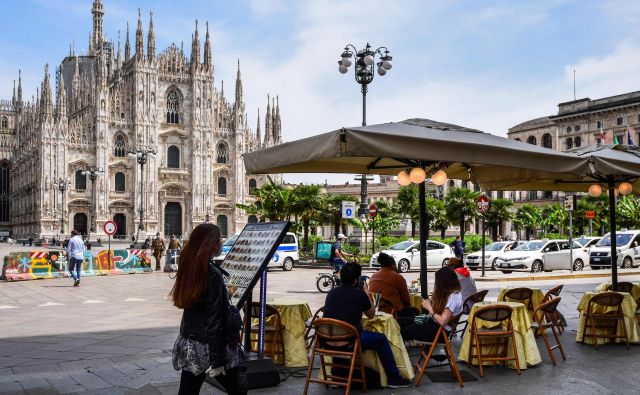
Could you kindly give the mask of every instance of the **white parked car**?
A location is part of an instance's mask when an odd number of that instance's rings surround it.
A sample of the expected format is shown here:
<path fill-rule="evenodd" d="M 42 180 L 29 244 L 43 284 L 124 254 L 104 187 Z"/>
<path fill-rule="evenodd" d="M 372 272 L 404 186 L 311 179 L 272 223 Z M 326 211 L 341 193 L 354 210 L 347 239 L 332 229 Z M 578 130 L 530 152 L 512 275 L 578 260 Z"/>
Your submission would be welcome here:
<path fill-rule="evenodd" d="M 574 271 L 579 271 L 583 269 L 589 258 L 588 254 L 584 251 L 579 243 L 573 241 L 573 263 L 570 260 L 570 245 L 568 240 L 533 240 L 523 244 L 511 251 L 506 252 L 499 256 L 496 262 L 496 269 L 500 270 L 504 273 L 510 273 L 514 271 L 526 271 L 537 272 L 557 270 L 571 270 L 571 263 Z"/>
<path fill-rule="evenodd" d="M 525 242 L 519 241 L 501 241 L 499 242 L 494 242 L 485 246 L 485 259 L 484 264 L 485 268 L 489 268 L 492 270 L 496 270 L 495 266 L 499 255 L 500 257 L 504 252 L 509 251 L 518 246 L 523 244 Z M 468 254 L 464 260 L 464 262 L 470 270 L 481 269 L 482 251 L 481 250 Z"/>
<path fill-rule="evenodd" d="M 284 236 L 282 243 L 278 247 L 271 260 L 268 264 L 268 267 L 279 267 L 286 271 L 292 270 L 293 266 L 299 262 L 299 253 L 297 236 L 293 233 L 289 232 Z M 213 259 L 216 261 L 223 261 L 226 256 L 238 238 L 238 235 L 233 235 L 226 240 L 223 244 L 221 254 Z"/>
<path fill-rule="evenodd" d="M 631 268 L 640 263 L 640 230 L 630 230 L 626 231 L 620 231 L 616 232 L 616 238 L 617 262 L 618 266 L 624 268 Z M 589 250 L 590 266 L 595 270 L 602 268 L 611 268 L 611 239 L 608 232 L 598 243 Z"/>
<path fill-rule="evenodd" d="M 381 251 L 395 258 L 399 273 L 403 273 L 412 268 L 420 268 L 420 256 L 419 249 L 421 244 L 417 241 L 409 240 L 392 245 L 389 249 Z M 446 265 L 449 259 L 455 256 L 450 246 L 436 241 L 427 240 L 427 266 L 436 267 L 440 267 Z M 372 257 L 370 262 L 371 266 L 379 267 L 377 260 L 379 253 L 375 253 Z"/>

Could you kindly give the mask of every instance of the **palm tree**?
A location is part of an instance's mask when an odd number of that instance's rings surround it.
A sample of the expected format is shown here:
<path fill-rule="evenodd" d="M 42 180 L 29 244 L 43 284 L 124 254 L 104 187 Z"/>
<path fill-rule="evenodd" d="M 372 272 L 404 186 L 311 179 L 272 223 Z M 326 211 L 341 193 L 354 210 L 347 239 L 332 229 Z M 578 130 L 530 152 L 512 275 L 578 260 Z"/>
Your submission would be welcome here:
<path fill-rule="evenodd" d="M 542 217 L 541 222 L 543 233 L 544 235 L 555 230 L 560 234 L 564 225 L 568 220 L 568 212 L 558 203 L 555 204 L 546 205 L 542 210 Z"/>
<path fill-rule="evenodd" d="M 574 222 L 576 227 L 581 231 L 577 233 L 584 233 L 583 230 L 589 226 L 589 220 L 585 218 L 586 211 L 595 211 L 596 215 L 592 220 L 592 228 L 600 235 L 604 235 L 604 230 L 608 228 L 609 218 L 609 205 L 607 192 L 606 192 L 597 197 L 593 197 L 588 195 L 583 197 L 578 200 L 576 213 L 574 215 Z"/>
<path fill-rule="evenodd" d="M 308 249 L 308 242 L 309 228 L 311 223 L 320 219 L 322 213 L 326 207 L 326 195 L 321 193 L 321 187 L 316 185 L 296 185 L 291 191 L 291 195 L 290 210 L 292 214 L 296 216 L 296 219 L 302 221 L 303 233 L 303 243 L 304 249 Z"/>
<path fill-rule="evenodd" d="M 427 196 L 425 200 L 425 212 L 427 220 L 427 239 L 429 236 L 429 228 L 441 232 L 441 237 L 444 238 L 444 232 L 448 228 L 449 222 L 446 215 L 445 203 L 443 201 L 432 196 Z"/>
<path fill-rule="evenodd" d="M 244 210 L 248 214 L 258 216 L 261 221 L 269 220 L 274 221 L 282 220 L 291 218 L 291 212 L 290 208 L 291 202 L 291 191 L 287 188 L 274 182 L 272 178 L 268 176 L 268 182 L 264 186 L 254 189 L 255 201 L 249 205 L 239 204 L 235 206 Z"/>
<path fill-rule="evenodd" d="M 616 211 L 619 219 L 619 224 L 623 227 L 625 227 L 633 229 L 637 229 L 640 224 L 640 201 L 636 199 L 632 196 L 623 196 L 617 203 Z"/>
<path fill-rule="evenodd" d="M 342 201 L 347 201 L 358 202 L 357 198 L 353 196 L 338 194 L 334 195 L 329 195 L 325 202 L 326 206 L 325 206 L 323 215 L 321 217 L 321 222 L 325 224 L 329 224 L 333 226 L 335 236 L 339 233 L 347 233 L 342 228 L 345 224 L 342 218 L 341 212 L 342 210 Z"/>
<path fill-rule="evenodd" d="M 514 220 L 514 214 L 512 210 L 514 205 L 512 201 L 508 199 L 497 198 L 492 200 L 489 210 L 485 214 L 485 218 L 486 224 L 491 230 L 493 241 L 497 240 L 498 234 L 504 235 L 502 227 L 504 222 Z"/>
<path fill-rule="evenodd" d="M 418 186 L 411 184 L 409 186 L 400 186 L 398 193 L 393 209 L 397 213 L 402 217 L 408 218 L 411 222 L 411 237 L 415 237 L 416 230 L 416 226 L 419 221 L 418 191 Z"/>
<path fill-rule="evenodd" d="M 460 225 L 460 236 L 463 241 L 464 237 L 466 225 L 470 220 L 478 216 L 477 206 L 476 204 L 481 192 L 476 192 L 466 188 L 452 187 L 446 194 L 444 203 L 447 217 L 451 223 L 456 223 Z"/>
<path fill-rule="evenodd" d="M 518 226 L 525 228 L 526 234 L 525 238 L 528 240 L 540 224 L 542 220 L 542 215 L 541 210 L 537 207 L 531 204 L 523 204 L 516 212 L 515 217 L 515 221 Z"/>

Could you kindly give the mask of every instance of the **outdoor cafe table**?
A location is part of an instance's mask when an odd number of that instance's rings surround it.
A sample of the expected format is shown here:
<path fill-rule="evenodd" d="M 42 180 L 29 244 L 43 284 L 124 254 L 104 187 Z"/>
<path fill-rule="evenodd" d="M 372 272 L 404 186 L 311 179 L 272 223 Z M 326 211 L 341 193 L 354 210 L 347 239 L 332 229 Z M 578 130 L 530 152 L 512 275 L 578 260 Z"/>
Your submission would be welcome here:
<path fill-rule="evenodd" d="M 400 333 L 400 326 L 392 315 L 380 312 L 372 318 L 363 317 L 362 322 L 363 330 L 368 331 L 382 333 L 387 337 L 398 369 L 402 377 L 412 381 L 414 377 L 414 371 L 402 337 Z M 380 373 L 380 382 L 383 387 L 387 387 L 387 378 L 386 373 L 377 355 L 376 351 L 371 350 L 365 352 L 364 358 L 366 366 L 375 370 Z"/>
<path fill-rule="evenodd" d="M 458 359 L 464 361 L 468 361 L 470 353 L 470 342 L 471 338 L 470 334 L 473 318 L 478 308 L 493 305 L 507 305 L 513 309 L 512 316 L 512 321 L 515 334 L 516 344 L 520 369 L 525 369 L 529 366 L 533 366 L 541 363 L 542 361 L 531 326 L 532 322 L 531 316 L 524 304 L 517 302 L 490 302 L 487 301 L 474 304 L 468 317 L 469 323 L 465 332 Z M 478 319 L 477 323 L 480 328 L 492 328 L 496 326 L 494 323 Z M 493 353 L 497 352 L 496 347 L 488 347 L 484 346 L 482 350 L 488 353 Z M 508 349 L 508 356 L 513 356 L 513 349 L 510 342 Z M 515 369 L 515 365 L 514 361 L 508 361 L 508 367 Z M 484 362 L 484 365 L 494 365 L 498 363 L 494 361 Z M 501 326 L 506 330 L 506 322 Z M 474 357 L 474 363 L 477 364 L 478 360 Z"/>
<path fill-rule="evenodd" d="M 622 307 L 626 329 L 630 342 L 635 343 L 640 343 L 640 325 L 636 317 L 636 303 L 631 294 L 621 292 L 624 296 Z M 583 328 L 586 318 L 586 314 L 589 301 L 600 292 L 585 292 L 579 303 L 577 309 L 580 313 L 576 337 L 576 341 L 581 342 L 583 335 Z M 615 309 L 607 307 L 597 306 L 593 309 L 597 313 L 605 313 Z M 602 339 L 598 338 L 598 344 L 603 344 L 612 340 L 610 339 Z M 593 344 L 592 338 L 585 338 L 585 344 Z M 617 330 L 617 334 L 621 334 L 621 326 L 619 325 Z M 625 339 L 614 339 L 621 344 Z"/>
<path fill-rule="evenodd" d="M 632 288 L 631 295 L 636 302 L 640 296 L 640 283 L 634 283 Z M 596 291 L 600 292 L 607 291 L 610 286 L 611 286 L 611 282 L 602 282 L 596 289 Z"/>
<path fill-rule="evenodd" d="M 543 299 L 544 299 L 544 294 L 540 288 L 529 288 L 533 291 L 532 298 L 532 305 L 534 310 L 541 304 Z M 503 301 L 505 300 L 504 296 L 507 291 L 511 289 L 509 288 L 501 288 L 499 292 L 497 300 L 499 301 Z M 515 302 L 519 301 L 514 299 L 509 299 L 509 301 L 517 301 Z"/>
<path fill-rule="evenodd" d="M 422 312 L 422 298 L 420 293 L 410 293 L 410 305 L 416 308 L 421 312 Z"/>
<path fill-rule="evenodd" d="M 305 322 L 312 317 L 312 313 L 307 302 L 301 300 L 289 298 L 278 298 L 276 299 L 268 300 L 267 303 L 277 309 L 280 314 L 281 322 L 284 327 L 283 338 L 285 349 L 285 358 L 284 362 L 278 354 L 274 360 L 275 364 L 283 364 L 287 367 L 304 367 L 308 366 L 308 362 L 307 353 L 304 336 L 305 328 Z M 268 318 L 264 325 L 271 325 L 273 318 Z"/>

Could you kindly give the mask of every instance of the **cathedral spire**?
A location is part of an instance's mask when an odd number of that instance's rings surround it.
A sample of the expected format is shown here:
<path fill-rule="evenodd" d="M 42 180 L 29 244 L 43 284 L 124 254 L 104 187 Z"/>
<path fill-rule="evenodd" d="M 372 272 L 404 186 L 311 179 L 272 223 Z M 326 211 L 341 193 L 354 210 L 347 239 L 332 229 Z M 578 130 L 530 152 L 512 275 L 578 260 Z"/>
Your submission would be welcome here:
<path fill-rule="evenodd" d="M 196 68 L 200 62 L 200 46 L 198 28 L 198 21 L 196 18 L 195 23 L 195 31 L 192 40 L 191 61 L 191 65 L 192 69 Z"/>
<path fill-rule="evenodd" d="M 264 145 L 265 147 L 269 146 L 271 136 L 272 132 L 272 116 L 271 107 L 270 103 L 271 103 L 270 97 L 268 94 L 267 101 L 267 108 L 265 118 L 265 130 Z"/>
<path fill-rule="evenodd" d="M 139 8 L 138 10 L 138 23 L 136 33 L 136 46 L 135 50 L 136 50 L 135 56 L 136 54 L 136 59 L 140 60 L 144 58 L 144 53 L 143 32 L 142 25 L 141 12 Z"/>
<path fill-rule="evenodd" d="M 52 100 L 51 87 L 49 73 L 49 65 L 46 63 L 44 71 L 44 79 L 42 83 L 42 87 L 41 92 L 42 94 L 40 104 L 42 112 L 48 114 L 52 114 L 53 105 Z"/>
<path fill-rule="evenodd" d="M 21 71 L 19 68 L 18 90 L 17 91 L 17 100 L 20 106 L 23 100 L 23 94 L 21 76 Z"/>
<path fill-rule="evenodd" d="M 15 106 L 16 100 L 16 82 L 17 81 L 13 80 L 13 89 L 12 102 Z"/>
<path fill-rule="evenodd" d="M 276 113 L 274 123 L 274 131 L 275 143 L 279 144 L 280 142 L 281 144 L 281 122 L 279 104 L 279 97 L 277 94 L 276 99 Z"/>
<path fill-rule="evenodd" d="M 92 47 L 94 50 L 98 50 L 102 48 L 104 38 L 103 35 L 103 18 L 104 14 L 103 5 L 101 0 L 94 0 L 92 9 L 93 19 L 93 28 L 92 39 L 93 37 Z"/>
<path fill-rule="evenodd" d="M 211 70 L 212 63 L 211 46 L 209 30 L 208 25 L 208 20 L 206 23 L 206 36 L 204 50 L 204 63 L 205 67 L 209 70 Z"/>
<path fill-rule="evenodd" d="M 61 68 L 59 71 L 59 77 L 57 90 L 56 105 L 56 109 L 57 115 L 59 119 L 63 119 L 66 115 L 66 93 L 63 73 Z"/>
<path fill-rule="evenodd" d="M 256 140 L 259 145 L 261 142 L 261 134 L 260 115 L 260 109 L 258 108 L 257 124 L 256 131 Z"/>
<path fill-rule="evenodd" d="M 129 27 L 129 23 L 127 22 L 126 38 L 125 45 L 125 51 L 124 60 L 125 62 L 129 60 L 131 55 L 130 54 L 130 44 Z"/>
<path fill-rule="evenodd" d="M 120 68 L 122 63 L 120 62 L 122 61 L 121 56 L 121 44 L 120 31 L 118 31 L 118 40 L 117 51 L 116 64 L 116 68 L 119 69 Z"/>
<path fill-rule="evenodd" d="M 220 95 L 223 100 L 224 100 L 224 80 L 221 80 L 221 93 Z"/>
<path fill-rule="evenodd" d="M 156 54 L 156 46 L 155 48 L 156 42 L 154 29 L 153 22 L 153 12 L 150 12 L 150 17 L 148 37 L 147 47 L 148 57 L 149 62 L 150 62 L 155 58 Z"/>
<path fill-rule="evenodd" d="M 238 106 L 242 103 L 243 97 L 242 79 L 241 78 L 240 66 L 239 59 L 237 61 L 237 73 L 235 91 L 235 102 L 236 106 Z"/>

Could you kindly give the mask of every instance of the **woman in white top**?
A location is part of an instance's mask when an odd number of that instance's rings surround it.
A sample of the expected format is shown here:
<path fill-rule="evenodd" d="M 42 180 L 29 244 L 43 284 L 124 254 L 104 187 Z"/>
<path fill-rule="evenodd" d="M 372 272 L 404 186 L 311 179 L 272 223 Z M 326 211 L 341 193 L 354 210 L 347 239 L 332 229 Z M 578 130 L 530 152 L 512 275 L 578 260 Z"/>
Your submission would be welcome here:
<path fill-rule="evenodd" d="M 445 267 L 435 272 L 435 286 L 433 295 L 431 299 L 426 299 L 422 301 L 422 306 L 431 315 L 423 324 L 413 324 L 402 327 L 401 332 L 404 340 L 417 340 L 427 342 L 433 341 L 440 326 L 443 326 L 448 335 L 452 328 L 448 325 L 452 318 L 462 313 L 464 301 L 461 292 L 461 285 L 455 272 L 450 267 Z"/>

